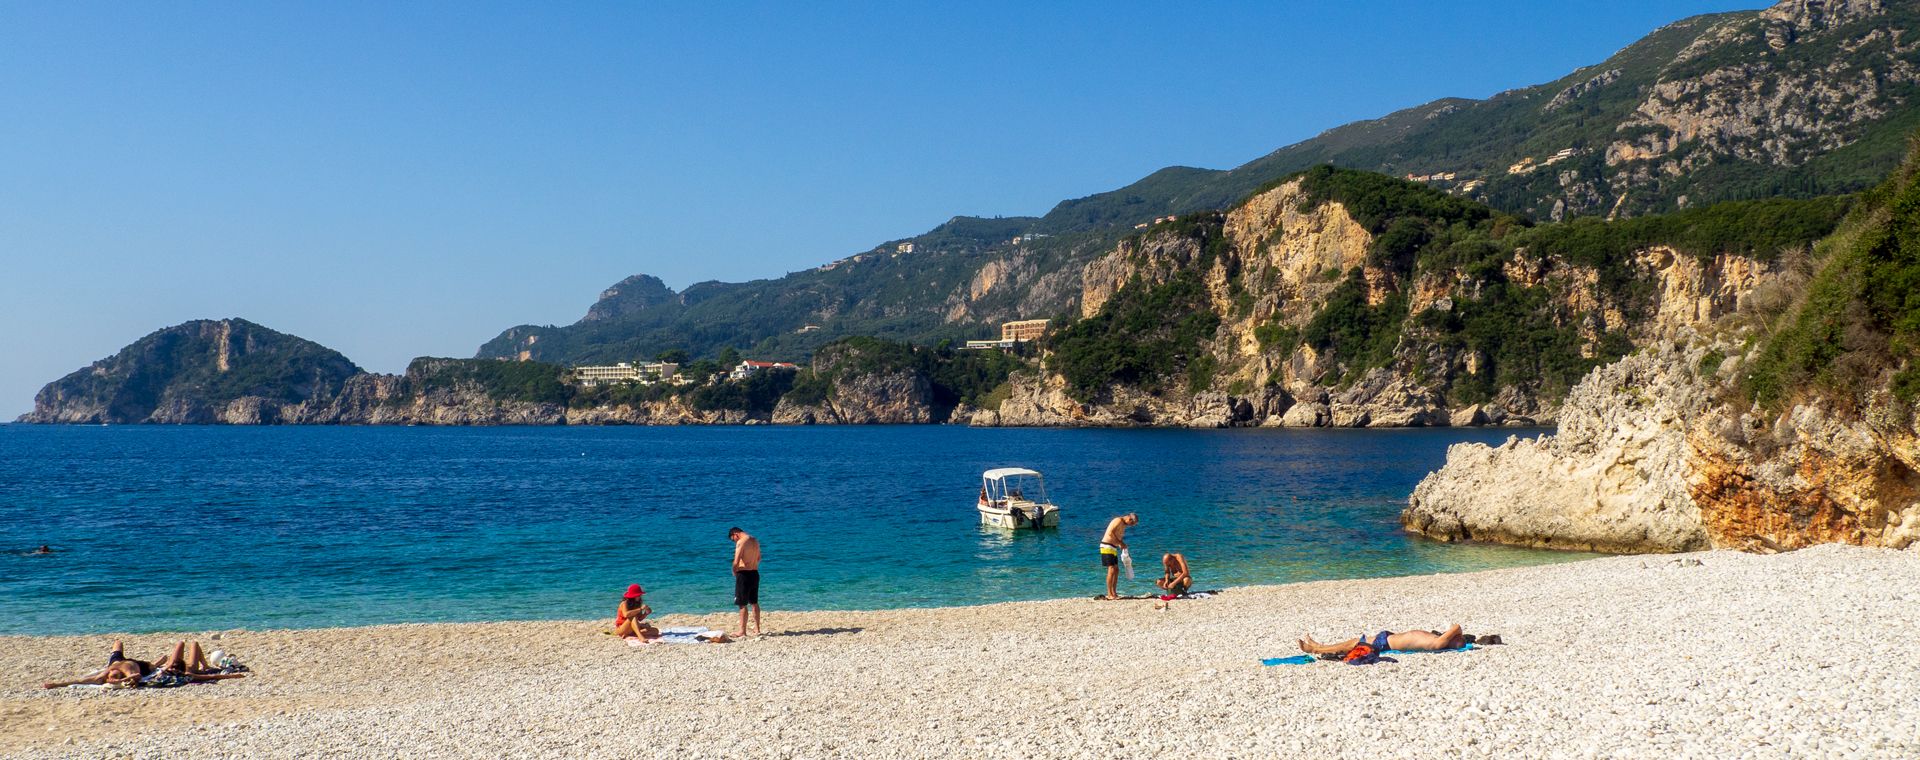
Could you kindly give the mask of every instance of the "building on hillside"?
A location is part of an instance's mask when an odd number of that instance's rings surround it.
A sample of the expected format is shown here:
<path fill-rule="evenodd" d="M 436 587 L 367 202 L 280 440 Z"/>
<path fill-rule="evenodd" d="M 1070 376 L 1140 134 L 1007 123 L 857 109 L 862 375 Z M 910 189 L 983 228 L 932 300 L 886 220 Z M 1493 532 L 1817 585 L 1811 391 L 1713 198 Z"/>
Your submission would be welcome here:
<path fill-rule="evenodd" d="M 1002 341 L 1014 341 L 1019 342 L 1035 340 L 1041 337 L 1045 334 L 1049 320 L 1045 319 L 1030 319 L 1009 322 L 1002 324 L 1001 337 Z"/>
<path fill-rule="evenodd" d="M 905 254 L 913 253 L 915 249 L 915 244 L 911 242 L 903 242 L 896 245 L 896 253 Z"/>
<path fill-rule="evenodd" d="M 637 368 L 628 363 L 620 363 L 613 365 L 576 366 L 571 369 L 571 375 L 574 383 L 588 387 L 638 381 L 639 375 Z"/>
<path fill-rule="evenodd" d="M 1011 349 L 1018 345 L 1018 341 L 1004 340 L 968 340 L 962 348 L 965 350 L 1004 349 Z"/>
<path fill-rule="evenodd" d="M 796 334 L 805 334 L 820 331 L 822 326 L 811 324 L 806 324 L 796 330 Z"/>
<path fill-rule="evenodd" d="M 744 380 L 763 370 L 776 369 L 798 370 L 797 364 L 782 362 L 772 362 L 747 360 L 734 367 L 728 376 L 733 380 Z"/>
<path fill-rule="evenodd" d="M 1148 223 L 1139 223 L 1134 225 L 1134 229 L 1145 229 L 1150 226 Z"/>
<path fill-rule="evenodd" d="M 571 368 L 571 375 L 574 383 L 587 387 L 625 383 L 635 383 L 645 385 L 675 379 L 679 367 L 676 363 L 658 362 L 649 363 L 579 366 Z"/>
<path fill-rule="evenodd" d="M 969 340 L 962 347 L 966 350 L 1000 349 L 1004 350 L 1017 348 L 1019 344 L 1039 339 L 1045 335 L 1049 319 L 1031 319 L 1007 322 L 1002 324 L 1001 335 L 998 340 Z"/>

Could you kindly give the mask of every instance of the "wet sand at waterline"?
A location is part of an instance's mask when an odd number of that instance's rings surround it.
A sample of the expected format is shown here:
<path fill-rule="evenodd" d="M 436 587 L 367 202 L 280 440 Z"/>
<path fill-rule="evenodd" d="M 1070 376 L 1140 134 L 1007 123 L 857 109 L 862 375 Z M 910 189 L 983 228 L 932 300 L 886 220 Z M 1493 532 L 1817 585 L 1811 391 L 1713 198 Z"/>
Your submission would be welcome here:
<path fill-rule="evenodd" d="M 721 757 L 1049 757 L 1211 755 L 1442 756 L 1913 756 L 1920 753 L 1920 603 L 1920 553 L 1835 546 L 1770 557 L 1729 553 L 1614 558 L 1485 572 L 1243 588 L 1158 611 L 1149 601 L 1100 602 L 1084 599 L 862 612 L 767 613 L 768 635 L 738 644 L 629 646 L 599 633 L 604 621 L 408 625 L 308 630 L 226 631 L 208 645 L 232 651 L 255 670 L 247 680 L 169 690 L 114 692 L 38 689 L 41 679 L 76 675 L 101 666 L 113 637 L 0 637 L 0 753 L 13 756 L 268 757 L 331 755 Z M 1470 652 L 1402 656 L 1397 664 L 1261 666 L 1261 658 L 1291 655 L 1303 632 L 1329 641 L 1383 628 L 1438 627 L 1455 621 L 1509 643 Z M 126 636 L 129 654 L 148 659 L 179 635 Z M 664 624 L 722 627 L 731 615 L 668 617 Z"/>

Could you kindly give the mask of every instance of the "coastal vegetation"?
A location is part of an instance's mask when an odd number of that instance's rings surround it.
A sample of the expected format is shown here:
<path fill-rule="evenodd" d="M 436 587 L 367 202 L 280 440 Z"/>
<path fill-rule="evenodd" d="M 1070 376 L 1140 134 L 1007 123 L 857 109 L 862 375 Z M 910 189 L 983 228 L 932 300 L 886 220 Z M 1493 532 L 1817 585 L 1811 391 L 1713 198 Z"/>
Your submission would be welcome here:
<path fill-rule="evenodd" d="M 949 346 L 929 347 L 871 337 L 856 337 L 837 340 L 822 348 L 815 356 L 813 368 L 803 371 L 787 398 L 792 403 L 812 406 L 832 396 L 835 388 L 869 378 L 892 375 L 925 378 L 935 419 L 943 419 L 961 404 L 985 407 L 990 403 L 989 396 L 1004 386 L 1012 373 L 1030 365 L 1020 354 L 1001 350 L 956 351 Z"/>
<path fill-rule="evenodd" d="M 1763 17 L 1754 11 L 1694 17 L 1662 27 L 1603 61 L 1554 81 L 1477 100 L 1449 98 L 1337 128 L 1225 171 L 1175 166 L 1156 171 L 1123 188 L 1062 201 L 1042 217 L 955 217 L 921 235 L 894 240 L 817 267 L 743 283 L 702 282 L 676 292 L 655 281 L 629 283 L 572 326 L 514 326 L 480 348 L 477 356 L 527 358 L 561 364 L 609 363 L 678 346 L 707 359 L 728 345 L 765 358 L 799 362 L 840 337 L 869 336 L 922 345 L 980 337 L 998 321 L 1072 311 L 1075 282 L 1085 264 L 1155 220 L 1217 213 L 1273 182 L 1308 171 L 1308 188 L 1320 198 L 1341 200 L 1373 234 L 1393 237 L 1383 256 L 1412 250 L 1482 262 L 1503 254 L 1453 233 L 1477 231 L 1488 218 L 1500 248 L 1529 247 L 1597 267 L 1607 287 L 1631 291 L 1636 280 L 1621 269 L 1621 251 L 1655 239 L 1697 254 L 1776 251 L 1844 200 L 1808 207 L 1777 202 L 1837 197 L 1868 189 L 1899 164 L 1904 136 L 1920 126 L 1920 52 L 1895 43 L 1920 23 L 1920 11 L 1901 4 L 1879 4 L 1869 12 L 1835 18 Z M 1428 248 L 1415 235 L 1439 230 L 1391 223 L 1410 218 L 1440 221 L 1449 245 Z M 1412 177 L 1429 192 L 1390 188 L 1388 177 Z M 1699 124 L 1698 136 L 1683 141 L 1667 124 Z M 1372 173 L 1338 174 L 1317 168 L 1328 164 Z M 1620 223 L 1640 217 L 1660 217 L 1642 228 Z M 1757 201 L 1758 208 L 1725 208 L 1727 201 Z M 1515 231 L 1529 229 L 1534 240 L 1508 239 Z"/>
<path fill-rule="evenodd" d="M 475 387 L 496 400 L 535 403 L 566 404 L 573 395 L 575 389 L 565 381 L 565 368 L 541 362 L 435 358 L 422 357 L 410 363 L 405 376 L 415 394 L 442 388 L 450 389 L 459 386 Z"/>
<path fill-rule="evenodd" d="M 1920 146 L 1905 165 L 1877 188 L 1864 194 L 1844 229 L 1817 249 L 1818 270 L 1796 307 L 1780 315 L 1756 362 L 1742 385 L 1752 399 L 1776 408 L 1810 391 L 1827 391 L 1849 399 L 1883 382 L 1904 403 L 1920 399 Z"/>
<path fill-rule="evenodd" d="M 37 406 L 58 408 L 54 421 L 76 422 L 209 421 L 215 408 L 248 396 L 289 404 L 338 394 L 348 379 L 362 371 L 340 353 L 307 340 L 281 333 L 243 319 L 195 320 L 153 332 L 109 357 L 47 384 L 36 400 Z"/>
<path fill-rule="evenodd" d="M 1587 372 L 1634 349 L 1629 327 L 1645 318 L 1661 273 L 1649 268 L 1646 252 L 1664 247 L 1708 265 L 1725 254 L 1773 263 L 1784 250 L 1803 250 L 1833 232 L 1855 203 L 1850 196 L 1729 202 L 1663 214 L 1608 221 L 1590 218 L 1541 225 L 1419 183 L 1322 165 L 1276 182 L 1261 192 L 1298 181 L 1301 214 L 1334 202 L 1371 235 L 1363 265 L 1321 273 L 1333 286 L 1314 302 L 1288 305 L 1250 328 L 1260 352 L 1285 361 L 1300 346 L 1311 348 L 1327 370 L 1318 381 L 1344 387 L 1378 368 L 1397 366 L 1405 374 L 1438 380 L 1451 404 L 1484 402 L 1505 387 L 1531 388 L 1551 396 L 1565 392 Z M 1167 275 L 1129 281 L 1092 316 L 1061 326 L 1050 339 L 1048 368 L 1062 376 L 1072 397 L 1089 402 L 1115 383 L 1158 394 L 1183 375 L 1188 392 L 1208 390 L 1237 350 L 1218 331 L 1247 316 L 1268 278 L 1249 279 L 1235 251 L 1247 248 L 1227 238 L 1216 216 L 1205 213 L 1158 225 L 1124 243 L 1120 250 L 1141 251 L 1149 234 L 1165 248 L 1183 239 L 1202 252 Z M 1599 301 L 1617 309 L 1626 322 L 1604 322 L 1574 306 L 1570 281 L 1515 279 L 1513 273 L 1548 264 L 1588 274 Z M 1415 282 L 1450 283 L 1451 296 L 1412 310 Z M 1434 349 L 1476 359 L 1472 369 L 1430 360 Z M 1219 304 L 1208 290 L 1207 277 L 1223 277 L 1229 299 Z"/>
<path fill-rule="evenodd" d="M 1135 385 L 1154 392 L 1162 388 L 1164 381 L 1185 370 L 1189 361 L 1200 355 L 1203 343 L 1211 338 L 1220 321 L 1208 302 L 1198 272 L 1188 269 L 1163 284 L 1148 286 L 1135 282 L 1123 288 L 1098 314 L 1060 329 L 1047 343 L 1051 353 L 1047 367 L 1065 378 L 1071 395 L 1083 401 L 1091 400 L 1113 383 Z"/>

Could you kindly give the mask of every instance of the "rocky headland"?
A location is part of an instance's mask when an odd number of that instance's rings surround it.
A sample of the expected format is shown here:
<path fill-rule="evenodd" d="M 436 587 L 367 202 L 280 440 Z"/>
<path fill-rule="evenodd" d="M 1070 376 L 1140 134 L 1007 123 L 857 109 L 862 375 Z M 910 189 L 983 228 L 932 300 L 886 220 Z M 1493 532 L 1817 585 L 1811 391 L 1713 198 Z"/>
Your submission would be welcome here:
<path fill-rule="evenodd" d="M 1839 232 L 1816 247 L 1811 262 L 1766 276 L 1742 309 L 1699 331 L 1684 330 L 1592 373 L 1566 398 L 1554 436 L 1511 440 L 1497 447 L 1463 443 L 1450 449 L 1446 466 L 1420 483 L 1402 516 L 1408 530 L 1443 540 L 1483 540 L 1526 545 L 1628 552 L 1684 551 L 1711 548 L 1778 551 L 1831 542 L 1903 548 L 1920 541 L 1920 383 L 1915 339 L 1920 336 L 1920 302 L 1913 298 L 1920 274 L 1920 159 L 1916 159 L 1863 201 Z"/>

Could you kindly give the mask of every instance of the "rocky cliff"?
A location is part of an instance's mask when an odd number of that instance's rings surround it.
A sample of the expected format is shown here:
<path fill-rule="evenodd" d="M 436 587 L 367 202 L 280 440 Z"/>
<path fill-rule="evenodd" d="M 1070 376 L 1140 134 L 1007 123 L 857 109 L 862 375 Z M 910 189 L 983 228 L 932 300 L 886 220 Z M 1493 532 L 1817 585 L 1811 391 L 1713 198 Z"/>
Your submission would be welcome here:
<path fill-rule="evenodd" d="M 1864 199 L 1842 229 L 1815 249 L 1818 270 L 1808 276 L 1788 268 L 1762 277 L 1739 310 L 1698 333 L 1686 329 L 1589 375 L 1566 401 L 1556 435 L 1493 447 L 1464 443 L 1449 450 L 1447 465 L 1420 483 L 1402 517 L 1408 530 L 1435 538 L 1630 552 L 1732 548 L 1773 551 L 1831 542 L 1903 548 L 1920 540 L 1920 327 L 1920 171 L 1918 158 Z"/>
<path fill-rule="evenodd" d="M 964 394 L 941 386 L 935 379 L 934 353 L 889 342 L 863 339 L 834 343 L 816 354 L 809 369 L 807 381 L 781 399 L 770 419 L 779 424 L 921 424 L 951 421 L 952 413 Z"/>
<path fill-rule="evenodd" d="M 195 321 L 159 331 L 88 367 L 47 385 L 37 397 L 35 410 L 19 419 L 28 423 L 198 424 L 509 425 L 920 424 L 953 421 L 955 407 L 968 407 L 958 421 L 964 422 L 972 413 L 968 403 L 1002 382 L 1018 361 L 1002 355 L 956 354 L 873 339 L 855 339 L 827 345 L 800 379 L 790 370 L 767 370 L 744 380 L 729 380 L 711 362 L 695 363 L 697 378 L 691 384 L 586 388 L 570 382 L 566 368 L 532 361 L 419 358 L 399 375 L 366 373 L 330 349 L 241 320 Z"/>
<path fill-rule="evenodd" d="M 1055 333 L 1046 372 L 1017 379 L 1005 403 L 974 418 L 975 424 L 1374 427 L 1551 423 L 1561 398 L 1582 374 L 1633 349 L 1700 327 L 1734 311 L 1775 270 L 1781 252 L 1801 250 L 1838 223 L 1845 201 L 1734 204 L 1634 221 L 1533 225 L 1425 187 L 1373 175 L 1323 168 L 1280 183 L 1224 213 L 1184 217 L 1127 240 L 1083 269 L 1080 320 Z"/>
<path fill-rule="evenodd" d="M 141 423 L 208 424 L 238 420 L 275 421 L 281 408 L 297 408 L 336 397 L 361 370 L 342 355 L 317 344 L 240 319 L 195 320 L 153 332 L 107 358 L 46 385 L 36 396 L 34 410 L 20 418 L 23 423 Z"/>
<path fill-rule="evenodd" d="M 985 219 L 961 216 L 921 235 L 888 241 L 815 268 L 744 283 L 702 282 L 675 293 L 651 277 L 635 276 L 608 288 L 580 321 L 567 326 L 514 326 L 482 346 L 475 355 L 570 364 L 621 362 L 675 348 L 706 356 L 730 346 L 797 363 L 833 339 L 872 334 L 924 344 L 987 337 L 999 321 L 1092 312 L 1084 296 L 1097 302 L 1119 284 L 1109 263 L 1096 261 L 1137 226 L 1175 215 L 1227 210 L 1276 179 L 1325 164 L 1407 178 L 1516 216 L 1545 221 L 1583 217 L 1624 218 L 1700 207 L 1727 200 L 1845 194 L 1868 188 L 1899 163 L 1903 136 L 1920 123 L 1920 47 L 1912 44 L 1920 19 L 1914 3 L 1873 0 L 1786 0 L 1769 9 L 1702 16 L 1675 21 L 1601 62 L 1556 80 L 1478 100 L 1450 98 L 1335 129 L 1226 171 L 1170 166 L 1123 188 L 1060 202 L 1044 216 Z M 1313 236 L 1329 248 L 1325 262 L 1295 255 L 1290 282 L 1313 284 L 1319 271 L 1349 263 L 1336 230 Z M 1243 209 L 1237 221 L 1259 223 L 1295 236 L 1294 227 Z"/>
<path fill-rule="evenodd" d="M 1708 358 L 1737 345 L 1691 338 L 1640 353 L 1594 372 L 1566 402 L 1558 431 L 1538 438 L 1515 438 L 1502 445 L 1458 444 L 1449 449 L 1446 466 L 1419 484 L 1401 518 L 1409 531 L 1446 541 L 1472 540 L 1557 548 L 1617 552 L 1673 552 L 1725 548 L 1772 551 L 1833 542 L 1905 548 L 1920 539 L 1920 431 L 1911 408 L 1881 391 L 1859 410 L 1832 399 L 1810 399 L 1771 416 L 1728 398 L 1733 369 L 1753 355 L 1734 356 L 1714 371 L 1701 371 Z"/>

